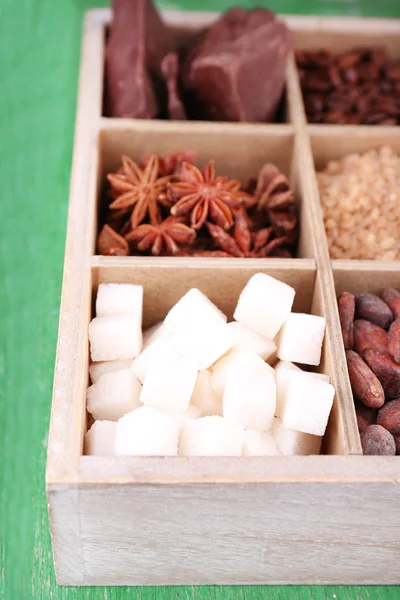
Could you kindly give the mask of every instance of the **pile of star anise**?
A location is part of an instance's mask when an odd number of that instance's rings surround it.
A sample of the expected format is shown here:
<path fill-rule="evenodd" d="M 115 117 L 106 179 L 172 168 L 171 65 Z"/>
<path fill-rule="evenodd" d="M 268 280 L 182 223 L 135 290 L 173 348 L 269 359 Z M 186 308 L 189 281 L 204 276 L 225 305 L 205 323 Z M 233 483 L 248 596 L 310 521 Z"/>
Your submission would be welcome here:
<path fill-rule="evenodd" d="M 298 232 L 298 223 L 295 198 L 287 178 L 275 165 L 268 163 L 261 168 L 257 178 L 253 178 L 243 183 L 238 180 L 216 175 L 213 160 L 201 169 L 195 166 L 195 159 L 192 153 L 180 152 L 162 158 L 154 154 L 144 157 L 138 164 L 127 156 L 122 156 L 122 164 L 117 172 L 108 174 L 107 205 L 97 243 L 98 252 L 103 255 L 125 256 L 131 255 L 242 257 L 292 257 L 296 255 Z"/>

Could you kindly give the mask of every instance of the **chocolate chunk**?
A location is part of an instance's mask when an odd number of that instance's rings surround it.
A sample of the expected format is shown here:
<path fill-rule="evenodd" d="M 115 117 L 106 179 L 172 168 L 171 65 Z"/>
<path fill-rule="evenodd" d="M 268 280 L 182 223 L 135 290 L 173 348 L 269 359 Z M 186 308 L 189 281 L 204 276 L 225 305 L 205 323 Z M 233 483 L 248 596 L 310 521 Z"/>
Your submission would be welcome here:
<path fill-rule="evenodd" d="M 168 118 L 175 120 L 186 120 L 187 117 L 184 105 L 179 96 L 178 86 L 179 70 L 179 63 L 177 54 L 174 52 L 166 55 L 163 59 L 161 65 L 161 70 L 165 80 L 168 97 Z"/>
<path fill-rule="evenodd" d="M 106 55 L 107 103 L 110 116 L 126 118 L 151 118 L 162 115 L 166 110 L 166 91 L 161 72 L 161 62 L 164 56 L 174 50 L 174 41 L 151 0 L 113 0 L 113 20 L 107 45 Z"/>
<path fill-rule="evenodd" d="M 225 121 L 238 121 L 261 122 L 274 120 L 283 93 L 287 58 L 291 47 L 291 34 L 283 22 L 277 20 L 273 12 L 260 8 L 248 11 L 241 8 L 234 8 L 225 13 L 206 33 L 202 41 L 186 59 L 183 74 L 183 84 L 193 103 L 193 117 Z"/>

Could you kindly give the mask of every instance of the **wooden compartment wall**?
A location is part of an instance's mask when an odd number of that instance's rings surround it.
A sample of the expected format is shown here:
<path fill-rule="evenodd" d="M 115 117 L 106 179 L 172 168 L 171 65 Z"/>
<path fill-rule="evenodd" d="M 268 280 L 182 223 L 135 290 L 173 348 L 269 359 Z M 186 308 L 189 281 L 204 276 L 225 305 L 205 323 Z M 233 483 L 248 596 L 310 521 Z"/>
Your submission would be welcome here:
<path fill-rule="evenodd" d="M 400 583 L 398 564 L 400 557 L 400 463 L 397 457 L 362 457 L 335 296 L 345 289 L 374 291 L 385 285 L 400 286 L 398 262 L 330 261 L 314 171 L 330 158 L 389 142 L 399 151 L 400 130 L 396 127 L 311 126 L 307 124 L 294 60 L 289 61 L 286 84 L 286 122 L 281 124 L 185 123 L 111 119 L 102 117 L 104 39 L 111 13 L 106 10 L 88 11 L 84 31 L 63 286 L 46 475 L 53 548 L 57 581 L 65 585 L 229 584 L 302 584 Z M 297 288 L 295 309 L 325 316 L 327 325 L 320 370 L 329 374 L 337 392 L 324 442 L 324 455 L 304 457 L 226 458 L 103 458 L 83 455 L 83 438 L 86 426 L 85 394 L 88 381 L 88 332 L 93 296 L 100 282 L 132 282 L 144 284 L 144 326 L 154 324 L 189 287 L 197 286 L 230 315 L 242 286 L 255 272 L 265 272 Z M 136 157 L 150 151 L 163 152 L 180 149 L 196 150 L 202 163 L 212 156 L 220 169 L 235 177 L 253 174 L 265 159 L 275 161 L 291 179 L 300 207 L 301 235 L 298 259 L 233 259 L 125 257 L 95 256 L 99 194 L 106 171 L 116 167 L 121 151 Z M 399 53 L 400 27 L 399 21 L 287 17 L 298 48 L 314 48 L 331 42 L 337 50 L 382 40 L 397 57 Z M 199 13 L 165 15 L 180 40 L 190 36 L 215 19 L 215 15 Z"/>

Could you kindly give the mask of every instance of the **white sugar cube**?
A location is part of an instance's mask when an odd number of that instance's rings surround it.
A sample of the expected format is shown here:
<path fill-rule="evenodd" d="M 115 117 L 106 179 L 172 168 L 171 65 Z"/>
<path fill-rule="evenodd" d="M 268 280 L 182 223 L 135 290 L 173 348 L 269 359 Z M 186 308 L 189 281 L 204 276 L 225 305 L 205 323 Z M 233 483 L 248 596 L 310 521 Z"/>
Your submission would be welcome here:
<path fill-rule="evenodd" d="M 191 399 L 191 403 L 200 411 L 203 416 L 217 415 L 222 416 L 222 396 L 217 396 L 213 391 L 211 387 L 211 382 L 212 374 L 209 370 L 198 371 L 196 382 Z"/>
<path fill-rule="evenodd" d="M 179 433 L 179 424 L 176 418 L 170 416 L 150 407 L 143 406 L 127 414 L 117 422 L 114 452 L 116 456 L 176 456 L 178 451 Z"/>
<path fill-rule="evenodd" d="M 95 421 L 85 435 L 85 455 L 104 456 L 112 456 L 114 453 L 114 447 L 117 422 L 104 420 L 102 421 Z"/>
<path fill-rule="evenodd" d="M 264 431 L 248 430 L 244 432 L 243 456 L 276 456 L 281 454 L 277 448 L 277 444 L 271 433 Z"/>
<path fill-rule="evenodd" d="M 234 349 L 238 348 L 254 352 L 266 361 L 275 352 L 277 348 L 275 343 L 273 341 L 240 323 L 235 320 L 227 325 L 233 338 Z"/>
<path fill-rule="evenodd" d="M 172 334 L 168 340 L 177 352 L 191 359 L 196 363 L 198 370 L 203 370 L 207 369 L 212 365 L 232 347 L 233 341 L 228 325 L 221 319 L 215 320 L 203 320 L 193 316 L 193 321 L 184 328 Z"/>
<path fill-rule="evenodd" d="M 328 383 L 330 382 L 329 376 L 321 373 L 308 372 L 302 371 L 299 367 L 288 361 L 279 361 L 275 368 L 275 374 L 277 390 L 277 400 L 276 411 L 275 413 L 277 417 L 281 417 L 287 391 L 287 386 L 291 373 L 296 372 L 304 373 L 305 374 Z"/>
<path fill-rule="evenodd" d="M 218 398 L 222 398 L 224 392 L 227 372 L 231 364 L 236 361 L 245 360 L 249 353 L 248 351 L 239 349 L 234 347 L 232 350 L 218 360 L 210 369 L 212 374 L 211 379 L 211 387 L 213 392 Z M 274 376 L 274 369 L 265 363 L 269 370 Z"/>
<path fill-rule="evenodd" d="M 183 428 L 187 419 L 197 419 L 201 417 L 202 415 L 200 411 L 197 407 L 192 404 L 189 404 L 188 410 L 184 413 L 175 414 L 171 415 L 178 420 L 180 432 L 182 432 Z M 173 413 L 168 413 L 171 414 Z"/>
<path fill-rule="evenodd" d="M 141 402 L 145 405 L 167 412 L 176 413 L 183 413 L 187 411 L 197 377 L 197 367 L 192 361 L 182 356 L 172 350 L 162 356 L 161 360 L 152 361 L 147 370 L 145 379 L 140 397 Z"/>
<path fill-rule="evenodd" d="M 306 373 L 300 372 L 291 372 L 288 382 L 283 406 L 281 409 L 281 416 L 283 423 L 286 428 L 304 432 L 319 436 L 323 436 L 325 432 L 335 393 L 334 387 L 330 384 Z"/>
<path fill-rule="evenodd" d="M 275 414 L 277 417 L 281 417 L 285 401 L 285 397 L 287 392 L 287 385 L 290 378 L 290 374 L 294 372 L 303 372 L 299 367 L 288 361 L 279 361 L 275 367 L 276 393 L 277 393 L 276 400 L 276 409 Z"/>
<path fill-rule="evenodd" d="M 142 345 L 142 340 L 141 321 L 137 315 L 123 315 L 121 316 L 97 317 L 92 320 L 89 325 L 89 335 L 91 358 L 93 362 L 116 360 L 130 358 L 135 358 L 140 353 Z"/>
<path fill-rule="evenodd" d="M 122 369 L 129 368 L 132 364 L 133 358 L 129 358 L 127 359 L 116 360 L 108 361 L 104 361 L 95 363 L 91 363 L 89 367 L 89 371 L 90 377 L 92 383 L 96 383 L 102 374 L 117 371 Z"/>
<path fill-rule="evenodd" d="M 163 357 L 171 351 L 171 346 L 166 338 L 161 337 L 146 347 L 132 363 L 132 370 L 141 383 L 144 384 L 147 372 L 150 366 L 154 364 L 158 364 L 163 361 Z"/>
<path fill-rule="evenodd" d="M 309 374 L 319 379 L 328 383 L 330 383 L 330 377 L 327 375 L 323 373 L 315 372 L 309 372 Z"/>
<path fill-rule="evenodd" d="M 109 420 L 116 421 L 125 414 L 133 410 L 140 405 L 139 398 L 142 387 L 138 380 L 130 369 L 123 369 L 118 371 L 103 374 L 96 383 L 90 386 L 87 391 L 87 411 L 91 413 L 95 420 Z"/>
<path fill-rule="evenodd" d="M 142 318 L 143 294 L 143 287 L 140 285 L 108 283 L 110 284 L 99 284 L 96 302 L 96 313 L 97 317 L 106 316 L 127 315 L 131 314 L 138 315 L 141 324 Z"/>
<path fill-rule="evenodd" d="M 165 318 L 164 323 L 167 330 L 171 333 L 184 329 L 195 321 L 204 322 L 226 322 L 227 318 L 205 295 L 196 288 L 192 288 L 179 300 L 169 312 Z"/>
<path fill-rule="evenodd" d="M 242 427 L 230 422 L 219 416 L 207 416 L 196 420 L 190 419 L 186 421 L 181 434 L 179 449 L 179 456 L 242 456 L 243 436 L 244 432 Z"/>
<path fill-rule="evenodd" d="M 275 413 L 276 403 L 276 387 L 273 369 L 256 354 L 241 352 L 230 364 L 227 371 L 223 396 L 223 415 L 226 419 L 241 425 L 246 429 L 267 430 L 271 427 Z"/>
<path fill-rule="evenodd" d="M 147 348 L 151 344 L 163 338 L 168 336 L 168 332 L 163 322 L 161 322 L 147 329 L 143 333 L 143 350 Z"/>
<path fill-rule="evenodd" d="M 280 453 L 286 456 L 301 455 L 315 455 L 320 453 L 322 437 L 286 428 L 280 419 L 276 418 L 274 421 L 271 432 L 275 439 Z"/>
<path fill-rule="evenodd" d="M 277 354 L 280 359 L 290 361 L 311 365 L 319 365 L 321 358 L 322 345 L 325 329 L 325 318 L 319 316 L 297 313 L 291 313 L 285 322 L 280 332 L 278 349 Z"/>
<path fill-rule="evenodd" d="M 295 290 L 290 286 L 262 273 L 258 273 L 251 278 L 241 293 L 234 315 L 235 320 L 266 337 L 272 339 L 277 333 L 289 315 L 291 310 L 295 294 Z"/>

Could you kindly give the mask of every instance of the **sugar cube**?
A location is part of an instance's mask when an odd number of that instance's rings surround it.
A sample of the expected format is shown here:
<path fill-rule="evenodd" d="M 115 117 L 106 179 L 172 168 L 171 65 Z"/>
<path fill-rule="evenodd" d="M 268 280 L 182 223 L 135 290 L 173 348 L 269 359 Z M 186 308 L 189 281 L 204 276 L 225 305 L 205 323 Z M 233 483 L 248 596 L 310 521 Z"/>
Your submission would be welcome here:
<path fill-rule="evenodd" d="M 246 429 L 267 430 L 272 424 L 276 406 L 276 387 L 273 369 L 256 354 L 241 352 L 230 364 L 227 370 L 223 398 L 223 415 L 226 419 L 241 425 Z"/>
<path fill-rule="evenodd" d="M 179 433 L 179 424 L 177 419 L 169 415 L 147 406 L 143 406 L 123 416 L 117 423 L 114 453 L 118 456 L 176 456 L 178 451 Z"/>
<path fill-rule="evenodd" d="M 322 437 L 286 428 L 280 419 L 276 418 L 274 421 L 271 432 L 276 441 L 277 447 L 280 453 L 285 456 L 302 455 L 315 455 L 320 453 Z"/>
<path fill-rule="evenodd" d="M 307 373 L 299 372 L 292 372 L 288 380 L 283 407 L 281 407 L 281 415 L 283 424 L 287 428 L 319 436 L 323 436 L 325 432 L 335 393 L 335 389 L 331 384 L 314 377 Z"/>
<path fill-rule="evenodd" d="M 115 421 L 128 412 L 139 406 L 139 398 L 142 387 L 138 380 L 130 369 L 123 369 L 118 371 L 106 373 L 101 376 L 98 381 L 90 386 L 87 391 L 87 410 L 97 420 L 110 420 Z"/>
<path fill-rule="evenodd" d="M 275 416 L 281 417 L 287 391 L 287 384 L 290 378 L 291 373 L 296 372 L 302 373 L 329 383 L 330 379 L 328 375 L 318 373 L 302 371 L 299 367 L 288 361 L 279 361 L 275 367 L 275 372 L 277 391 L 277 402 Z"/>
<path fill-rule="evenodd" d="M 161 322 L 149 328 L 143 332 L 143 351 L 151 344 L 159 340 L 160 339 L 168 336 L 168 332 L 163 322 Z"/>
<path fill-rule="evenodd" d="M 325 329 L 325 318 L 313 315 L 297 313 L 291 313 L 283 325 L 279 337 L 279 342 L 277 354 L 280 359 L 290 361 L 311 365 L 319 365 L 321 358 L 322 345 Z"/>
<path fill-rule="evenodd" d="M 199 290 L 193 287 L 174 305 L 165 318 L 164 323 L 167 330 L 171 333 L 184 329 L 195 321 L 202 322 L 227 322 L 227 317 Z"/>
<path fill-rule="evenodd" d="M 89 335 L 91 358 L 93 362 L 116 360 L 130 358 L 135 358 L 140 353 L 142 345 L 142 340 L 141 321 L 137 315 L 124 315 L 120 316 L 95 317 L 89 324 Z"/>
<path fill-rule="evenodd" d="M 262 273 L 258 273 L 251 278 L 241 293 L 234 315 L 235 320 L 266 337 L 272 339 L 277 333 L 289 315 L 292 307 L 295 294 L 295 290 L 290 286 Z"/>
<path fill-rule="evenodd" d="M 104 456 L 112 456 L 114 453 L 114 447 L 117 422 L 104 420 L 102 421 L 95 421 L 85 435 L 85 455 Z"/>
<path fill-rule="evenodd" d="M 232 363 L 238 360 L 245 359 L 249 355 L 248 351 L 239 349 L 235 347 L 229 352 L 220 358 L 210 369 L 212 374 L 211 379 L 211 387 L 213 392 L 217 397 L 222 399 L 223 393 L 225 388 L 226 376 L 228 369 Z M 274 369 L 265 363 L 269 370 L 274 376 Z"/>
<path fill-rule="evenodd" d="M 267 360 L 277 349 L 276 345 L 273 341 L 240 323 L 236 321 L 227 324 L 233 338 L 234 349 L 243 349 L 255 352 L 265 360 Z"/>
<path fill-rule="evenodd" d="M 276 456 L 281 454 L 278 449 L 276 441 L 268 431 L 246 430 L 244 433 L 243 456 Z"/>
<path fill-rule="evenodd" d="M 96 302 L 96 316 L 100 317 L 105 316 L 127 315 L 132 314 L 137 315 L 141 324 L 142 318 L 143 294 L 143 287 L 140 285 L 111 283 L 107 284 L 99 284 Z"/>
<path fill-rule="evenodd" d="M 310 375 L 312 375 L 317 378 L 328 383 L 330 383 L 330 377 L 327 375 L 323 373 L 315 372 L 309 372 Z"/>
<path fill-rule="evenodd" d="M 191 403 L 200 411 L 203 416 L 216 415 L 222 416 L 222 395 L 220 396 L 215 395 L 211 387 L 211 383 L 212 373 L 208 370 L 198 371 L 196 382 L 191 399 Z"/>
<path fill-rule="evenodd" d="M 141 383 L 144 384 L 145 378 L 150 365 L 162 362 L 164 356 L 170 352 L 171 352 L 171 346 L 165 337 L 161 337 L 146 347 L 132 363 L 132 370 Z"/>
<path fill-rule="evenodd" d="M 175 414 L 169 413 L 170 414 L 175 418 L 178 420 L 180 432 L 182 432 L 184 426 L 187 419 L 197 419 L 201 417 L 202 416 L 200 411 L 197 407 L 192 404 L 188 404 L 190 405 L 185 413 L 179 413 Z"/>
<path fill-rule="evenodd" d="M 168 340 L 177 352 L 191 359 L 196 363 L 198 370 L 203 370 L 207 369 L 213 364 L 231 348 L 233 344 L 233 340 L 228 326 L 222 319 L 205 321 L 205 320 L 194 318 L 191 324 L 186 325 L 186 327 L 172 334 Z"/>
<path fill-rule="evenodd" d="M 122 369 L 129 368 L 132 364 L 133 358 L 129 358 L 127 359 L 116 360 L 108 361 L 104 361 L 95 363 L 91 363 L 89 367 L 89 371 L 90 377 L 92 383 L 96 383 L 102 374 L 117 371 Z"/>
<path fill-rule="evenodd" d="M 179 456 L 242 456 L 243 436 L 244 432 L 242 427 L 230 422 L 219 416 L 207 416 L 194 420 L 189 418 L 185 423 L 181 435 L 179 449 Z"/>
<path fill-rule="evenodd" d="M 159 360 L 152 361 L 147 370 L 145 379 L 141 393 L 140 399 L 143 404 L 166 412 L 177 413 L 183 413 L 187 411 L 196 381 L 197 375 L 197 367 L 191 360 L 178 354 L 172 350 L 167 353 Z"/>

